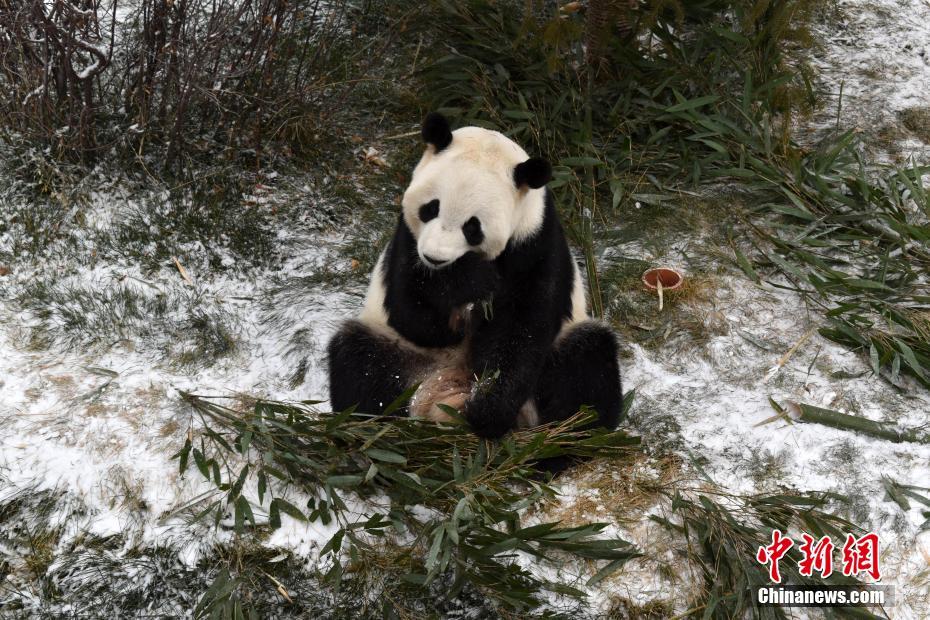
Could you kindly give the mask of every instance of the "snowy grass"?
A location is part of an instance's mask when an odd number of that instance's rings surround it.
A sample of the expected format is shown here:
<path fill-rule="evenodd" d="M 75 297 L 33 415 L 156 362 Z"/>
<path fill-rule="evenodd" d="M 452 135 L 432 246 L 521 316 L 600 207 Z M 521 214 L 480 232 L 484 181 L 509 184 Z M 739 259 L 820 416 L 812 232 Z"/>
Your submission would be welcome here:
<path fill-rule="evenodd" d="M 930 24 L 926 18 L 927 5 L 920 0 L 838 0 L 824 5 L 812 27 L 822 45 L 810 57 L 825 103 L 814 116 L 812 124 L 817 130 L 853 129 L 868 136 L 864 146 L 878 160 L 906 165 L 912 158 L 925 163 L 928 156 L 926 124 L 914 123 L 927 108 L 926 94 L 930 88 L 928 65 Z M 814 130 L 809 137 L 819 134 Z"/>

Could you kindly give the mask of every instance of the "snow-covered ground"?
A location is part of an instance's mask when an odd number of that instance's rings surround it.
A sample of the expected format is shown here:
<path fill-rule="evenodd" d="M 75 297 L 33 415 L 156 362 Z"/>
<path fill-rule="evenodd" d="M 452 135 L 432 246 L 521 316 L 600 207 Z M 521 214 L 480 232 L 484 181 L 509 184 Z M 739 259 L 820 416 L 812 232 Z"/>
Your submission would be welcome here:
<path fill-rule="evenodd" d="M 853 129 L 867 133 L 876 156 L 904 162 L 913 157 L 919 162 L 926 162 L 930 151 L 927 142 L 930 131 L 930 6 L 926 0 L 838 0 L 823 3 L 812 31 L 823 45 L 813 49 L 811 61 L 825 98 L 824 106 L 816 114 L 814 125 L 819 128 Z"/>
<path fill-rule="evenodd" d="M 15 263 L 2 280 L 3 302 L 0 306 L 0 421 L 5 429 L 0 441 L 0 505 L 23 501 L 31 511 L 46 510 L 35 504 L 49 493 L 56 499 L 47 520 L 56 536 L 49 570 L 67 574 L 67 565 L 86 534 L 99 539 L 119 536 L 115 556 L 158 548 L 173 550 L 182 566 L 192 569 L 213 546 L 231 539 L 229 530 L 191 524 L 191 510 L 216 491 L 196 473 L 180 477 L 175 456 L 190 430 L 191 412 L 179 399 L 179 390 L 230 396 L 245 394 L 295 400 L 326 393 L 322 351 L 335 324 L 359 305 L 358 296 L 330 290 L 291 299 L 287 285 L 328 265 L 336 238 L 319 233 L 308 239 L 283 230 L 277 236 L 293 253 L 273 270 L 230 270 L 226 276 L 210 273 L 206 263 L 145 272 L 134 261 L 99 257 L 95 233 L 119 224 L 120 214 L 131 212 L 134 205 L 120 195 L 97 194 L 85 212 L 92 214 L 87 230 L 78 230 L 69 241 L 39 250 L 45 257 L 33 263 Z M 0 555 L 11 567 L 0 601 L 50 611 L 21 577 L 31 556 L 21 537 L 0 538 Z M 267 543 L 310 558 L 334 532 L 319 524 L 302 525 L 286 517 L 285 525 Z M 198 346 L 186 333 L 203 326 L 190 320 L 201 313 L 205 323 L 216 322 L 220 348 L 229 334 L 231 349 L 214 350 L 215 359 L 187 361 Z M 50 303 L 39 311 L 26 299 L 37 282 L 47 287 Z M 190 613 L 189 606 L 151 610 L 170 615 Z M 106 300 L 110 307 L 89 308 L 88 298 Z M 15 232 L 0 239 L 0 246 L 12 244 Z M 38 333 L 49 340 L 39 347 L 33 344 Z M 93 577 L 78 575 L 69 588 Z M 81 328 L 71 327 L 79 313 Z"/>
<path fill-rule="evenodd" d="M 360 309 L 363 288 L 357 277 L 342 285 L 296 286 L 325 270 L 350 271 L 354 265 L 336 248 L 352 240 L 352 232 L 320 232 L 290 220 L 277 234 L 282 262 L 266 268 L 236 268 L 234 256 L 222 259 L 228 269 L 213 274 L 207 262 L 164 266 L 154 272 L 96 246 L 94 232 L 115 227 L 132 205 L 123 194 L 96 192 L 67 244 L 39 249 L 41 260 L 16 261 L 0 279 L 0 502 L 37 501 L 46 491 L 58 498 L 47 519 L 58 526 L 48 563 L 71 562 L 85 535 L 120 537 L 111 555 L 118 560 L 145 549 L 167 549 L 189 570 L 216 544 L 230 538 L 229 530 L 190 524 L 188 507 L 214 490 L 195 473 L 180 478 L 173 456 L 184 443 L 192 412 L 178 398 L 179 389 L 214 394 L 248 394 L 280 399 L 321 399 L 327 394 L 323 348 L 336 323 Z M 850 517 L 881 535 L 884 580 L 897 588 L 896 618 L 922 618 L 930 607 L 930 532 L 919 532 L 926 519 L 916 502 L 908 513 L 884 495 L 882 475 L 904 484 L 930 487 L 930 445 L 888 442 L 815 425 L 769 421 L 775 412 L 768 401 L 809 403 L 914 428 L 930 425 L 930 393 L 915 386 L 902 390 L 872 375 L 868 362 L 817 335 L 823 317 L 808 310 L 800 298 L 783 290 L 751 284 L 738 270 L 719 270 L 706 300 L 693 302 L 712 336 L 701 343 L 679 343 L 673 334 L 658 348 L 629 344 L 623 366 L 625 388 L 637 390 L 629 426 L 651 445 L 669 447 L 731 493 L 829 490 L 850 497 Z M 843 126 L 901 126 L 901 113 L 930 106 L 930 4 L 925 0 L 840 0 L 816 28 L 825 45 L 814 61 L 830 93 L 844 92 L 840 115 Z M 640 605 L 666 599 L 683 613 L 680 595 L 694 580 L 660 575 L 648 558 L 631 562 L 595 589 L 595 605 L 607 606 L 618 595 Z M 0 557 L 9 567 L 0 600 L 39 609 L 42 593 L 30 589 L 30 550 L 9 538 L 0 540 Z M 600 496 L 590 469 L 562 478 L 563 504 L 546 509 L 556 515 L 580 506 L 586 518 L 610 521 L 617 511 Z M 75 300 L 74 290 L 133 298 L 136 304 L 169 304 L 156 320 L 144 314 L 130 327 L 115 326 L 105 311 L 94 317 Z M 208 362 L 187 360 L 192 311 L 221 322 L 233 345 Z M 311 558 L 331 533 L 319 524 L 300 524 L 285 516 L 285 527 L 263 544 Z M 644 548 L 656 549 L 666 532 L 645 517 L 664 509 L 657 503 L 640 507 L 639 523 L 617 523 L 615 531 Z M 928 145 L 909 129 L 895 136 L 895 144 L 908 156 L 925 157 Z M 41 313 L 24 298 L 37 283 L 49 287 L 59 304 Z M 68 331 L 75 312 L 104 337 L 92 343 Z M 278 184 L 262 184 L 256 209 L 275 203 Z M 282 189 L 278 200 L 320 201 L 325 188 L 299 197 Z M 14 246 L 13 232 L 0 237 L 0 255 Z M 624 255 L 652 261 L 647 251 L 626 247 Z M 814 120 L 820 128 L 835 121 L 835 111 Z M 661 476 L 644 464 L 633 476 Z M 191 608 L 182 606 L 154 611 L 185 613 Z"/>
<path fill-rule="evenodd" d="M 930 476 L 930 445 L 895 444 L 817 425 L 771 421 L 776 413 L 768 398 L 781 403 L 802 402 L 880 420 L 893 421 L 906 428 L 926 427 L 930 413 L 930 395 L 916 387 L 904 393 L 873 375 L 866 360 L 810 332 L 824 322 L 820 316 L 806 312 L 803 301 L 781 290 L 763 290 L 734 275 L 724 279 L 708 312 L 709 320 L 724 321 L 726 334 L 713 338 L 703 350 L 651 352 L 635 345 L 633 363 L 627 367 L 626 383 L 637 390 L 637 404 L 632 413 L 634 425 L 645 433 L 647 443 L 676 442 L 677 448 L 700 466 L 716 484 L 733 493 L 779 492 L 784 489 L 837 492 L 851 498 L 851 519 L 879 533 L 883 545 L 884 583 L 895 584 L 898 598 L 895 618 L 920 618 L 930 602 L 927 568 L 930 561 L 930 532 L 918 533 L 926 519 L 916 507 L 906 514 L 884 494 L 882 475 L 905 484 L 926 486 Z M 663 531 L 653 524 L 631 539 L 641 544 Z M 625 588 L 636 589 L 625 582 L 623 569 L 616 578 Z M 777 364 L 797 345 L 784 367 Z"/>

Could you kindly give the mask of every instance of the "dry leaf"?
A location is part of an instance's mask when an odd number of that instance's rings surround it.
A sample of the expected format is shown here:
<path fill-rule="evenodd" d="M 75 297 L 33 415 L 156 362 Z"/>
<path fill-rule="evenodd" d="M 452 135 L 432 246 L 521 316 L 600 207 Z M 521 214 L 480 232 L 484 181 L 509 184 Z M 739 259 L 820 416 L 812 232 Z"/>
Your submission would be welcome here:
<path fill-rule="evenodd" d="M 380 167 L 387 167 L 388 165 L 386 161 L 382 156 L 378 150 L 370 146 L 365 149 L 362 155 L 365 162 L 374 164 Z"/>
<path fill-rule="evenodd" d="M 179 272 L 184 280 L 189 284 L 193 284 L 193 283 L 186 270 L 179 261 L 177 257 L 173 257 L 173 260 Z"/>

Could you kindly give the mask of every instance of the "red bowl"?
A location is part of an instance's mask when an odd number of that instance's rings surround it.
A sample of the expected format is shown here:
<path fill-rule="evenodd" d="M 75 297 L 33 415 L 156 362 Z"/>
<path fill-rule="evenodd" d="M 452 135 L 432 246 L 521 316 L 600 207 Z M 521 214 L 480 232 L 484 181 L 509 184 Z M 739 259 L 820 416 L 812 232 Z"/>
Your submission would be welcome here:
<path fill-rule="evenodd" d="M 669 267 L 659 267 L 650 269 L 644 272 L 642 276 L 642 280 L 646 287 L 651 290 L 657 290 L 658 286 L 658 282 L 661 282 L 663 291 L 674 290 L 680 287 L 684 281 L 683 275 L 678 271 Z"/>

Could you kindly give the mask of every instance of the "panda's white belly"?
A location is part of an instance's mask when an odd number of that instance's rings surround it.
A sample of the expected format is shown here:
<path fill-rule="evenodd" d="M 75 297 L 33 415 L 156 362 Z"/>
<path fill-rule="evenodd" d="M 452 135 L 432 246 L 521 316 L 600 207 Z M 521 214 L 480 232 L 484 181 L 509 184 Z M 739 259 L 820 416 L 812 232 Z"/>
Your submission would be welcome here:
<path fill-rule="evenodd" d="M 566 327 L 572 324 L 584 321 L 588 319 L 587 308 L 587 301 L 584 281 L 582 277 L 576 261 L 572 259 L 573 270 L 574 274 L 571 298 L 572 306 L 572 314 L 563 327 L 563 334 Z"/>

